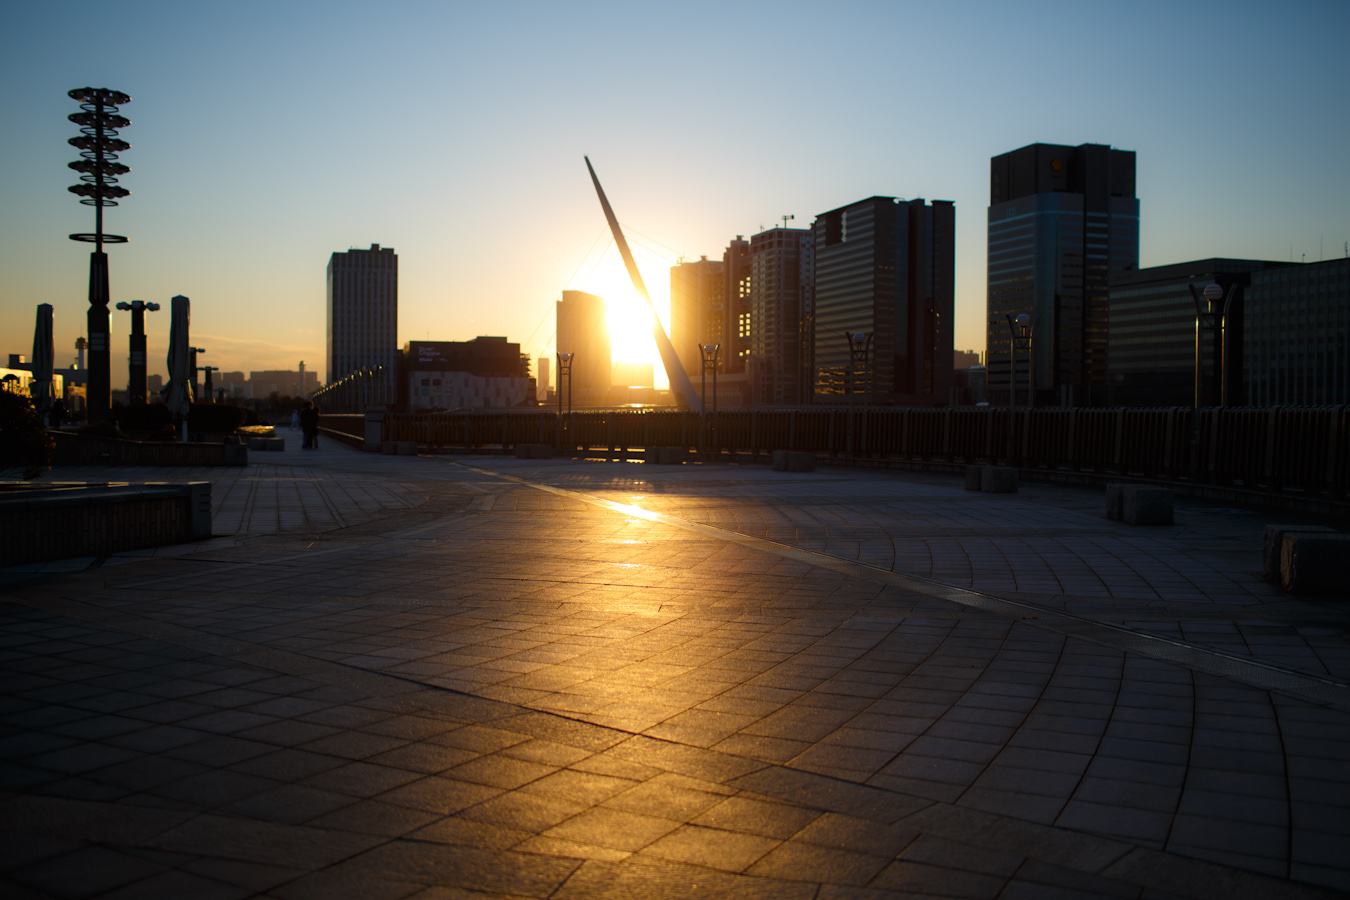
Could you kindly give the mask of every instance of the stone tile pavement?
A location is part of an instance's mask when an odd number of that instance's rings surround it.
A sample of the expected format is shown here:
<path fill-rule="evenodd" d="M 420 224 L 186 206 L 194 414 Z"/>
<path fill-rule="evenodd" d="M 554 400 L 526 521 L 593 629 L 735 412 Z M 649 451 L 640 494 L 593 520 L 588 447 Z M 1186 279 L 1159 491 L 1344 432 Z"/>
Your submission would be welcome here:
<path fill-rule="evenodd" d="M 87 563 L 80 571 L 8 572 L 0 601 L 0 882 L 13 897 L 813 897 L 1315 897 L 1350 889 L 1350 734 L 1344 602 L 1290 601 L 1259 582 L 1259 515 L 1181 504 L 1175 528 L 1139 530 L 1100 517 L 1100 493 L 1028 485 L 1017 496 L 966 494 L 957 480 L 848 470 L 789 476 L 762 468 L 372 456 L 331 445 L 231 474 L 215 515 L 222 540 L 178 555 Z M 222 518 L 241 482 L 279 511 Z"/>

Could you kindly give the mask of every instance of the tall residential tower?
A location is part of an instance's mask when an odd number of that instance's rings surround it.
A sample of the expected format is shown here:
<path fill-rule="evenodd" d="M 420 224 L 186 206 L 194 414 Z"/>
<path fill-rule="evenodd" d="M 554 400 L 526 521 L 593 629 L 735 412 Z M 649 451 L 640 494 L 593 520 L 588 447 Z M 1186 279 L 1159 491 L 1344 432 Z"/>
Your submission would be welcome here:
<path fill-rule="evenodd" d="M 356 250 L 332 254 L 327 269 L 327 354 L 326 383 L 331 384 L 359 370 L 384 366 L 385 397 L 392 399 L 396 395 L 400 354 L 397 342 L 398 286 L 398 259 L 393 249 L 373 244 L 369 250 Z"/>

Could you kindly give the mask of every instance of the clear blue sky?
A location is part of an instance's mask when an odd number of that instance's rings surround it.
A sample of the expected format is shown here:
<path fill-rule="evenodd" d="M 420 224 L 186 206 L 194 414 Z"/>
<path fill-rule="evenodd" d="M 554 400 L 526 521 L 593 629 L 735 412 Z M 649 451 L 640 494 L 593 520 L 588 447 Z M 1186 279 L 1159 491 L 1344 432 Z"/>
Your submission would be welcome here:
<path fill-rule="evenodd" d="M 730 238 L 771 226 L 787 213 L 802 227 L 816 214 L 874 194 L 954 200 L 958 211 L 956 347 L 983 348 L 985 298 L 985 231 L 989 157 L 1033 142 L 1102 143 L 1138 152 L 1143 266 L 1217 255 L 1280 259 L 1342 255 L 1350 233 L 1348 3 L 737 3 L 733 4 L 240 2 L 209 4 L 125 1 L 113 5 L 83 2 L 10 4 L 0 34 L 0 119 L 4 132 L 0 187 L 0 351 L 29 353 L 36 303 L 55 305 L 58 365 L 68 364 L 85 320 L 88 249 L 64 236 L 92 229 L 93 212 L 70 194 L 72 87 L 108 87 L 130 93 L 128 200 L 108 214 L 108 230 L 133 238 L 110 252 L 113 300 L 192 298 L 194 342 L 225 370 L 324 368 L 324 268 L 330 252 L 381 243 L 400 256 L 400 341 L 505 335 L 535 354 L 550 347 L 553 302 L 564 287 L 609 291 L 624 278 L 581 159 L 588 153 L 636 246 L 647 283 L 660 303 L 675 256 L 719 256 Z M 151 371 L 163 371 L 169 314 L 149 315 Z M 124 379 L 128 314 L 113 313 L 114 385 Z"/>

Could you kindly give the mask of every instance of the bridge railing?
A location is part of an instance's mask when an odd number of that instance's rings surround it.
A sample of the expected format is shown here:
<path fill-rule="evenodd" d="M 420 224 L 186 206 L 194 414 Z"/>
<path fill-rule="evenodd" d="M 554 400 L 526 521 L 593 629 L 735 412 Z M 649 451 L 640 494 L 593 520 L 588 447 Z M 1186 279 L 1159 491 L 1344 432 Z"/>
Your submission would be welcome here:
<path fill-rule="evenodd" d="M 1276 490 L 1292 490 L 1344 499 L 1350 472 L 1350 417 L 1345 406 L 1202 409 L 1197 415 L 1189 408 L 1050 408 L 1030 410 L 995 407 L 925 408 L 825 408 L 721 411 L 715 414 L 643 409 L 591 410 L 559 414 L 550 410 L 480 410 L 446 413 L 385 413 L 383 440 L 414 441 L 429 448 L 506 451 L 521 443 L 545 443 L 565 452 L 622 455 L 657 446 L 677 446 L 704 453 L 760 457 L 782 448 L 844 458 L 1008 464 L 1025 468 L 1139 476 Z"/>

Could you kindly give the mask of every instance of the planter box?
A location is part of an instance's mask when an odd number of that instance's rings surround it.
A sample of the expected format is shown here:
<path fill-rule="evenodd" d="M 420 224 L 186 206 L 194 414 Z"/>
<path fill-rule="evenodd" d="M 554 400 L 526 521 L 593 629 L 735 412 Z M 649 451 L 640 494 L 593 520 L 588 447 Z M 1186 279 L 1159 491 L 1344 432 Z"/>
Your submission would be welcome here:
<path fill-rule="evenodd" d="M 174 466 L 247 466 L 247 447 L 239 444 L 155 441 L 145 442 L 99 437 L 91 437 L 55 431 L 48 431 L 55 443 L 55 451 L 52 462 L 53 467 L 85 465 L 121 465 L 165 467 Z"/>
<path fill-rule="evenodd" d="M 119 484 L 53 484 L 9 486 L 0 492 L 0 567 L 85 556 L 99 556 L 117 552 L 204 539 L 211 537 L 211 486 L 208 481 L 178 484 L 156 483 L 135 485 Z"/>

